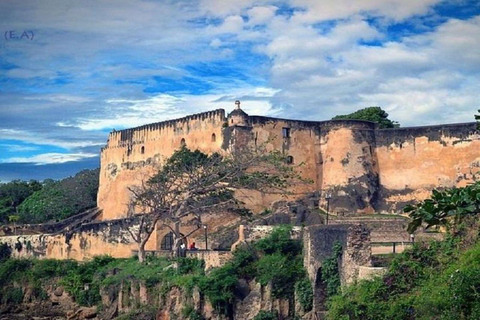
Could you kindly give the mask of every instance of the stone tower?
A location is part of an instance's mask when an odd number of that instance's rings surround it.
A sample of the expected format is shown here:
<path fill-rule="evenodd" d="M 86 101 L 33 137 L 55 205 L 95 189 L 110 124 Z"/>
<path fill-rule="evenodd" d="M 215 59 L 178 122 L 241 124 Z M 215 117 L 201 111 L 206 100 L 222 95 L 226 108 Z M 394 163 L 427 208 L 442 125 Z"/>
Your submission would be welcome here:
<path fill-rule="evenodd" d="M 236 107 L 227 117 L 229 126 L 249 126 L 249 118 L 248 114 L 243 111 L 240 107 L 240 101 L 238 100 L 236 101 L 235 102 Z"/>

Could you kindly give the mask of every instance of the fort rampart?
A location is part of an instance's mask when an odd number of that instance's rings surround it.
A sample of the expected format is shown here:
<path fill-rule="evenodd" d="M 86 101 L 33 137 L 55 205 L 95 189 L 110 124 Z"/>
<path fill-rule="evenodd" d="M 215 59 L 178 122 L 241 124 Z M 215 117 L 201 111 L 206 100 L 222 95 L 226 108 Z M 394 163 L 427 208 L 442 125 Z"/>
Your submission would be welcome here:
<path fill-rule="evenodd" d="M 462 186 L 475 180 L 480 164 L 480 137 L 475 123 L 377 130 L 375 123 L 366 121 L 342 120 L 317 122 L 250 116 L 238 108 L 228 115 L 222 109 L 193 115 L 180 119 L 151 124 L 135 128 L 111 132 L 107 144 L 102 150 L 98 205 L 103 211 L 103 220 L 125 217 L 129 209 L 131 194 L 128 188 L 139 184 L 146 179 L 177 149 L 184 145 L 191 149 L 198 149 L 203 152 L 228 152 L 234 148 L 264 144 L 271 150 L 281 150 L 295 164 L 303 164 L 299 169 L 304 178 L 313 180 L 312 184 L 292 186 L 291 190 L 297 198 L 316 192 L 319 196 L 320 207 L 326 207 L 324 196 L 326 192 L 331 193 L 330 210 L 338 212 L 399 212 L 406 203 L 426 198 L 433 188 Z M 255 212 L 259 212 L 270 206 L 273 201 L 278 200 L 278 196 L 257 192 L 245 197 L 248 207 Z"/>

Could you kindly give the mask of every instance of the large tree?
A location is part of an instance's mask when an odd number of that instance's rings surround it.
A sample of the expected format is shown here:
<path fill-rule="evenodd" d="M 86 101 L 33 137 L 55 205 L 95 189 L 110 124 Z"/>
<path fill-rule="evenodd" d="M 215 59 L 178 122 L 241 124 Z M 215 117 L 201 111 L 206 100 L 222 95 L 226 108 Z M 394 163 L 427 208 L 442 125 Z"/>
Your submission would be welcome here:
<path fill-rule="evenodd" d="M 234 192 L 248 189 L 271 193 L 280 193 L 287 194 L 286 189 L 291 181 L 306 182 L 295 171 L 295 167 L 286 163 L 284 157 L 278 152 L 266 152 L 261 148 L 254 150 L 245 149 L 240 152 L 230 153 L 226 155 L 215 154 L 207 155 L 197 150 L 192 152 L 184 146 L 172 155 L 155 175 L 150 178 L 139 187 L 130 189 L 133 195 L 133 205 L 136 209 L 131 211 L 139 221 L 139 227 L 127 229 L 138 244 L 139 256 L 140 263 L 145 260 L 145 245 L 153 232 L 157 223 L 162 223 L 171 229 L 175 238 L 172 250 L 177 253 L 182 240 L 187 235 L 182 236 L 180 232 L 180 221 L 188 216 L 194 218 L 199 229 L 202 225 L 202 217 L 204 213 L 220 210 L 238 209 L 241 204 L 234 196 Z"/>
<path fill-rule="evenodd" d="M 345 115 L 341 115 L 335 116 L 332 120 L 350 119 L 359 120 L 365 120 L 375 122 L 379 124 L 379 128 L 390 128 L 399 127 L 398 122 L 388 119 L 388 113 L 380 107 L 376 106 L 371 106 L 373 107 L 364 108 L 350 114 Z"/>

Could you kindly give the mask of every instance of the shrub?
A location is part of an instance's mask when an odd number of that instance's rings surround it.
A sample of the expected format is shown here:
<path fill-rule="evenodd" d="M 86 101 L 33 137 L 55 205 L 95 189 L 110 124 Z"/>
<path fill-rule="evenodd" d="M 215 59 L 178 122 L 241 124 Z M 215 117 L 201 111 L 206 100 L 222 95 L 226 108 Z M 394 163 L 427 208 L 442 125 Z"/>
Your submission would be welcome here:
<path fill-rule="evenodd" d="M 461 245 L 457 239 L 447 237 L 445 241 L 428 244 L 417 244 L 411 249 L 395 257 L 385 276 L 366 281 L 362 281 L 348 288 L 341 294 L 336 295 L 330 298 L 328 304 L 329 310 L 328 319 L 425 319 L 478 319 L 480 308 L 480 267 L 478 263 L 480 259 L 480 245 L 479 241 L 465 252 L 460 251 Z"/>
<path fill-rule="evenodd" d="M 313 304 L 313 291 L 311 283 L 308 277 L 305 276 L 305 277 L 296 283 L 295 288 L 296 295 L 299 302 L 305 312 L 312 310 Z"/>
<path fill-rule="evenodd" d="M 291 257 L 282 255 L 277 253 L 271 255 L 267 255 L 259 259 L 256 265 L 257 267 L 257 281 L 263 285 L 272 284 L 272 296 L 276 298 L 284 298 L 294 295 L 294 290 L 295 282 L 304 276 L 304 271 L 302 261 L 300 257 L 291 258 Z"/>
<path fill-rule="evenodd" d="M 337 294 L 341 284 L 340 279 L 340 275 L 339 270 L 338 261 L 341 256 L 342 252 L 342 247 L 339 242 L 335 242 L 333 246 L 333 255 L 329 258 L 325 259 L 322 265 L 322 271 L 321 276 L 326 285 L 327 291 L 327 297 Z"/>
<path fill-rule="evenodd" d="M 267 311 L 261 310 L 254 318 L 254 320 L 277 320 L 278 318 L 278 313 L 275 311 Z"/>
<path fill-rule="evenodd" d="M 234 292 L 238 279 L 234 269 L 230 263 L 225 266 L 215 269 L 207 276 L 201 279 L 200 285 L 201 291 L 205 294 L 216 310 L 226 315 L 231 314 L 231 307 L 234 300 Z"/>
<path fill-rule="evenodd" d="M 10 304 L 15 304 L 17 305 L 23 302 L 23 298 L 24 296 L 23 292 L 21 288 L 12 288 L 5 290 L 6 291 L 3 295 L 2 299 L 2 303 L 7 304 L 12 303 Z"/>
<path fill-rule="evenodd" d="M 196 311 L 195 310 L 192 305 L 186 305 L 182 310 L 182 315 L 185 319 L 192 320 L 204 320 L 203 316 Z"/>
<path fill-rule="evenodd" d="M 3 243 L 1 244 L 0 245 L 0 262 L 1 262 L 11 257 L 11 255 L 12 251 L 10 247 L 7 243 Z"/>
<path fill-rule="evenodd" d="M 255 248 L 261 252 L 268 255 L 269 254 L 279 253 L 283 255 L 292 256 L 296 256 L 301 254 L 302 248 L 301 243 L 297 240 L 291 240 L 290 233 L 293 227 L 289 225 L 283 225 L 275 228 L 268 237 L 262 239 L 255 243 Z"/>

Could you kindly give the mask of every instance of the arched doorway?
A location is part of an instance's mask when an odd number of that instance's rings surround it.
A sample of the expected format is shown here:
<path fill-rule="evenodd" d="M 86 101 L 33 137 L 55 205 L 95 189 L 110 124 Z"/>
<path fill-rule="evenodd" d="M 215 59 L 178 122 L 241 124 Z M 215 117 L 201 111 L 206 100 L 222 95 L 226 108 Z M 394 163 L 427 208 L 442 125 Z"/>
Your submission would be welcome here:
<path fill-rule="evenodd" d="M 173 232 L 169 232 L 163 237 L 161 242 L 160 245 L 160 250 L 172 250 L 174 243 L 175 237 Z M 187 245 L 187 241 L 186 238 L 183 238 L 183 242 L 186 246 Z M 181 234 L 179 235 L 182 237 L 185 235 Z"/>
<path fill-rule="evenodd" d="M 174 236 L 173 232 L 168 232 L 163 238 L 161 242 L 160 249 L 163 250 L 170 250 L 173 248 L 174 240 Z"/>

